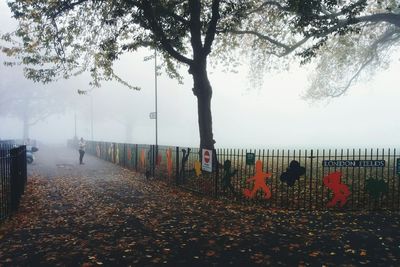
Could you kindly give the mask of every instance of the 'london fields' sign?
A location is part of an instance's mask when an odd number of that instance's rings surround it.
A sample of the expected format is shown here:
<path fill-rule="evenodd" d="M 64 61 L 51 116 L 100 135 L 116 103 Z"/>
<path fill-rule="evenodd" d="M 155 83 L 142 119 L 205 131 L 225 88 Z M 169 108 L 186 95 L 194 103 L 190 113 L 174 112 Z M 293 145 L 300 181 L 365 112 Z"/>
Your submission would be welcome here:
<path fill-rule="evenodd" d="M 385 160 L 324 160 L 323 163 L 323 167 L 370 167 L 374 168 L 385 167 Z"/>

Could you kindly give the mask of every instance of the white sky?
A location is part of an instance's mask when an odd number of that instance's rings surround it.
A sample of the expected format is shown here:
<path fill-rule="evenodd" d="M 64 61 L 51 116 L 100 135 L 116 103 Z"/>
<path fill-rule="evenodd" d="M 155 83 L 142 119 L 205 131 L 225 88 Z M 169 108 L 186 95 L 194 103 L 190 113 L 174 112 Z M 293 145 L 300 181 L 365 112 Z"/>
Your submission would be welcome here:
<path fill-rule="evenodd" d="M 261 90 L 246 90 L 249 86 L 247 69 L 235 74 L 210 69 L 210 80 L 214 91 L 212 103 L 214 137 L 217 142 L 217 147 L 270 148 L 306 148 L 329 147 L 347 148 L 370 147 L 398 147 L 399 143 L 400 122 L 398 102 L 400 98 L 399 55 L 388 70 L 382 72 L 367 83 L 361 83 L 354 87 L 343 97 L 334 99 L 327 104 L 323 102 L 312 104 L 301 99 L 301 94 L 305 92 L 308 84 L 306 70 L 295 67 L 290 71 L 279 74 L 265 74 L 264 84 Z M 77 101 L 87 106 L 86 112 L 78 111 L 77 128 L 78 135 L 90 140 L 90 99 L 93 98 L 94 122 L 94 140 L 140 143 L 154 143 L 154 120 L 150 120 L 148 114 L 154 110 L 154 61 L 143 62 L 143 58 L 152 52 L 142 51 L 138 54 L 124 56 L 117 66 L 117 72 L 133 84 L 143 87 L 141 91 L 132 91 L 116 83 L 105 83 L 102 88 L 93 90 L 90 96 L 79 96 Z M 199 142 L 196 99 L 192 92 L 192 81 L 185 68 L 181 70 L 185 77 L 183 86 L 163 75 L 158 78 L 159 144 L 190 146 L 198 146 Z M 63 114 L 56 115 L 34 126 L 31 130 L 31 137 L 44 141 L 63 142 L 74 135 L 74 112 L 71 108 Z M 13 119 L 5 118 L 0 113 L 0 139 L 22 137 L 22 123 Z M 53 84 L 54 90 L 66 90 L 76 97 L 76 89 L 86 89 L 87 77 L 79 77 L 78 79 L 63 81 Z M 0 1 L 0 32 L 11 31 L 13 23 L 5 1 Z M 128 140 L 122 122 L 127 118 L 134 122 L 132 137 Z M 23 79 L 21 71 L 16 68 L 12 78 L 17 81 Z M 103 111 L 108 108 L 113 115 L 109 116 Z M 4 78 L 4 71 L 0 75 L 0 79 Z"/>

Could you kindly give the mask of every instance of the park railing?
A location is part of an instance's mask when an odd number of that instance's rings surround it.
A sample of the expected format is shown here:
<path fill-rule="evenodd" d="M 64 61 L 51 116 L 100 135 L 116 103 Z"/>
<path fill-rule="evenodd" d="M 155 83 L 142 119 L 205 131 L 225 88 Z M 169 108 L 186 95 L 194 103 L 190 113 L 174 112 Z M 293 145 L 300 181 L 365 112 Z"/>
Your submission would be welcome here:
<path fill-rule="evenodd" d="M 2 221 L 8 217 L 14 212 L 18 210 L 21 197 L 23 194 L 26 186 L 27 180 L 26 146 L 14 147 L 16 146 L 10 143 L 0 143 L 0 221 Z"/>
<path fill-rule="evenodd" d="M 87 151 L 91 154 L 124 167 L 167 182 L 204 195 L 212 196 L 229 201 L 238 201 L 248 205 L 256 204 L 277 209 L 304 210 L 374 210 L 379 209 L 400 210 L 400 156 L 395 149 L 328 149 L 294 150 L 270 149 L 216 149 L 214 153 L 218 160 L 212 173 L 201 171 L 200 149 L 163 146 L 129 144 L 102 142 L 87 142 Z"/>

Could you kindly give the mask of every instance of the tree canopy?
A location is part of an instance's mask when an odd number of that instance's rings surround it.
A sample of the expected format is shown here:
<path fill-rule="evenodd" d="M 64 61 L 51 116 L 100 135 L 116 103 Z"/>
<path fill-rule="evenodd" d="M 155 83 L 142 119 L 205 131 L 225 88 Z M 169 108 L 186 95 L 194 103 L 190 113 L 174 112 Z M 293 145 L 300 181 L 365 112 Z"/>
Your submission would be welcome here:
<path fill-rule="evenodd" d="M 134 89 L 138 89 L 119 78 L 113 70 L 113 63 L 121 54 L 136 51 L 140 46 L 157 50 L 163 56 L 163 67 L 171 77 L 180 79 L 178 67 L 185 64 L 193 78 L 193 92 L 198 101 L 200 147 L 213 149 L 215 142 L 213 138 L 211 108 L 212 88 L 207 76 L 207 61 L 210 56 L 218 61 L 234 65 L 240 63 L 239 53 L 251 57 L 255 77 L 261 77 L 264 70 L 276 64 L 283 65 L 285 58 L 301 57 L 304 64 L 317 57 L 318 72 L 307 95 L 312 98 L 338 96 L 344 93 L 363 70 L 382 59 L 387 48 L 399 44 L 399 3 L 394 0 L 286 0 L 282 1 L 240 0 L 128 0 L 121 1 L 107 0 L 62 0 L 47 1 L 13 0 L 8 3 L 20 25 L 14 35 L 20 39 L 20 43 L 10 34 L 3 35 L 3 39 L 16 45 L 2 48 L 4 52 L 19 59 L 25 66 L 25 76 L 36 81 L 49 82 L 60 77 L 66 78 L 87 71 L 92 74 L 92 86 L 98 86 L 102 80 L 115 79 Z"/>
<path fill-rule="evenodd" d="M 255 80 L 261 79 L 266 69 L 285 66 L 294 57 L 300 58 L 302 65 L 313 61 L 315 66 L 309 90 L 305 94 L 306 98 L 317 99 L 341 96 L 359 79 L 365 77 L 370 77 L 377 71 L 388 66 L 393 53 L 400 43 L 400 2 L 395 0 L 381 0 L 335 1 L 331 0 L 313 1 L 288 0 L 286 1 L 263 1 L 240 27 L 229 31 L 234 34 L 229 36 L 229 42 L 240 44 L 242 54 L 247 54 L 252 60 L 251 64 Z M 219 52 L 225 52 L 222 48 Z"/>

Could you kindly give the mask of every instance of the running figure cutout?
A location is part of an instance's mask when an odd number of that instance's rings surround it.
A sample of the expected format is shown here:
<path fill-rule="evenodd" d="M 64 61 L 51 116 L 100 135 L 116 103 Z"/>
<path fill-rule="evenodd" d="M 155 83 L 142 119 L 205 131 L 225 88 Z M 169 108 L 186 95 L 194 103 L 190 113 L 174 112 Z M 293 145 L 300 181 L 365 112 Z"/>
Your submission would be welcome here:
<path fill-rule="evenodd" d="M 141 153 L 140 160 L 141 168 L 145 168 L 145 153 L 144 149 L 141 149 Z"/>
<path fill-rule="evenodd" d="M 167 164 L 167 168 L 168 176 L 171 177 L 172 173 L 173 164 L 172 159 L 172 153 L 171 148 L 168 148 L 166 151 Z"/>
<path fill-rule="evenodd" d="M 272 174 L 270 173 L 264 173 L 262 170 L 262 164 L 261 160 L 257 160 L 255 167 L 256 171 L 255 175 L 247 180 L 246 182 L 249 182 L 254 180 L 254 186 L 252 191 L 248 190 L 250 189 L 245 189 L 243 193 L 248 198 L 254 198 L 254 197 L 259 189 L 261 189 L 264 191 L 265 199 L 269 199 L 271 196 L 271 192 L 269 188 L 266 184 L 266 180 L 272 176 Z"/>
<path fill-rule="evenodd" d="M 333 172 L 323 178 L 323 182 L 325 186 L 329 188 L 333 193 L 334 195 L 332 199 L 327 205 L 327 207 L 334 207 L 339 201 L 340 203 L 340 207 L 343 207 L 347 201 L 347 199 L 351 194 L 351 193 L 347 185 L 341 183 L 341 179 L 342 173 L 340 172 Z"/>

